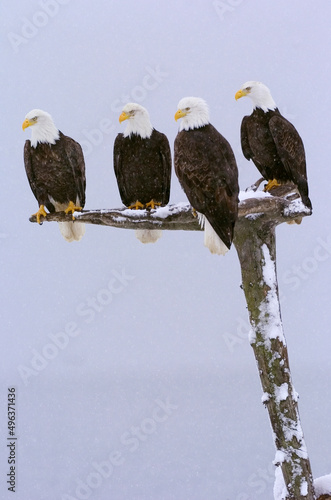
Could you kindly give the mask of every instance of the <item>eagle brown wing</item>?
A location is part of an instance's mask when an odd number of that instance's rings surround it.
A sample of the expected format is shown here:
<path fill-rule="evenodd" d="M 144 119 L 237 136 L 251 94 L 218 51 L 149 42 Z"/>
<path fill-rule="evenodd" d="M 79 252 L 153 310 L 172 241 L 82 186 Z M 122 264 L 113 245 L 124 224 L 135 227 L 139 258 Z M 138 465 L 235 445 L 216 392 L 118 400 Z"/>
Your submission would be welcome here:
<path fill-rule="evenodd" d="M 245 116 L 242 121 L 241 126 L 241 144 L 244 157 L 248 160 L 251 160 L 253 156 L 253 153 L 250 146 L 248 137 L 248 133 L 247 129 L 249 118 L 248 116 Z"/>
<path fill-rule="evenodd" d="M 31 157 L 31 144 L 30 140 L 26 140 L 25 142 L 24 149 L 24 163 L 26 172 L 30 187 L 33 193 L 37 200 L 38 200 L 38 194 L 35 177 L 33 171 Z"/>
<path fill-rule="evenodd" d="M 193 208 L 205 215 L 216 232 L 226 246 L 230 248 L 232 242 L 234 226 L 238 212 L 238 196 L 239 192 L 237 164 L 230 145 L 226 140 L 211 124 L 197 129 L 179 132 L 175 141 L 175 170 L 179 180 Z"/>
<path fill-rule="evenodd" d="M 63 140 L 64 149 L 69 163 L 72 169 L 74 177 L 77 194 L 81 206 L 84 207 L 85 203 L 86 178 L 85 169 L 85 164 L 83 152 L 80 144 L 70 137 L 66 136 L 60 132 L 60 139 Z M 71 200 L 75 203 L 77 200 Z"/>
<path fill-rule="evenodd" d="M 114 170 L 122 202 L 127 206 L 130 205 L 131 201 L 127 189 L 124 175 L 123 174 L 123 155 L 124 137 L 122 133 L 119 133 L 115 139 L 113 150 L 113 160 Z"/>
<path fill-rule="evenodd" d="M 171 152 L 169 142 L 164 133 L 158 132 L 161 162 L 162 166 L 163 178 L 162 194 L 162 198 L 161 203 L 166 206 L 169 201 L 170 195 L 171 173 L 172 164 L 171 157 Z"/>
<path fill-rule="evenodd" d="M 280 115 L 274 115 L 269 122 L 269 128 L 276 146 L 278 154 L 282 163 L 289 180 L 295 183 L 297 186 L 303 202 L 307 207 L 311 208 L 311 202 L 308 196 L 308 188 L 305 153 L 303 142 L 299 134 L 296 129 L 287 119 Z"/>
<path fill-rule="evenodd" d="M 268 179 L 268 169 L 266 168 L 269 163 L 269 153 L 267 153 L 266 148 L 260 145 L 264 144 L 267 138 L 260 123 L 251 117 L 260 112 L 258 111 L 249 116 L 245 116 L 242 121 L 241 128 L 241 143 L 243 154 L 247 160 L 252 160 L 255 165 L 261 174 L 266 179 Z M 270 140 L 272 142 L 271 137 Z"/>
<path fill-rule="evenodd" d="M 39 184 L 37 180 L 33 165 L 32 156 L 32 151 L 33 151 L 30 140 L 26 140 L 24 147 L 24 163 L 27 176 L 30 187 L 34 195 L 37 200 L 39 205 L 47 205 L 48 201 L 48 194 L 44 186 Z"/>

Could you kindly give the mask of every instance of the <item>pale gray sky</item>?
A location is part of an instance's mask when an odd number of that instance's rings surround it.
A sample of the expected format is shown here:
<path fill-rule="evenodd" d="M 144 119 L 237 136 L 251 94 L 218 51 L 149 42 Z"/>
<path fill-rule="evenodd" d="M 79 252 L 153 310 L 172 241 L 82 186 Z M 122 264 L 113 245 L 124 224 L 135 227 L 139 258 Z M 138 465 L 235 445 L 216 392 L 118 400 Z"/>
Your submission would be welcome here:
<path fill-rule="evenodd" d="M 250 100 L 235 101 L 234 94 L 246 80 L 256 79 L 268 85 L 279 108 L 298 128 L 306 147 L 310 195 L 315 213 L 299 226 L 283 225 L 277 229 L 278 272 L 284 326 L 294 383 L 300 395 L 300 414 L 315 478 L 329 472 L 330 426 L 330 288 L 331 242 L 329 203 L 330 116 L 330 3 L 321 1 L 252 0 L 135 2 L 131 1 L 15 0 L 1 4 L 2 131 L 1 152 L 2 219 L 0 230 L 2 277 L 2 352 L 1 371 L 3 402 L 8 387 L 17 387 L 18 466 L 16 500 L 65 500 L 83 498 L 84 493 L 95 500 L 154 500 L 191 499 L 272 500 L 274 448 L 267 413 L 260 402 L 262 393 L 252 350 L 247 340 L 248 320 L 235 248 L 223 258 L 211 255 L 203 245 L 203 233 L 165 232 L 156 245 L 142 246 L 132 232 L 90 225 L 81 243 L 66 243 L 54 223 L 31 224 L 27 218 L 38 209 L 24 172 L 23 146 L 30 133 L 20 128 L 26 113 L 34 107 L 48 111 L 61 131 L 82 143 L 86 156 L 87 188 L 86 208 L 112 208 L 121 206 L 112 165 L 112 149 L 115 136 L 124 128 L 117 122 L 121 107 L 128 101 L 138 101 L 148 109 L 154 127 L 167 134 L 172 148 L 178 125 L 173 119 L 179 99 L 189 94 L 203 97 L 209 104 L 212 124 L 230 141 L 238 162 L 241 190 L 260 177 L 255 167 L 242 156 L 240 145 L 240 122 L 251 110 Z M 11 498 L 4 484 L 8 470 L 6 440 L 6 409 L 3 403 L 1 413 L 1 498 Z M 187 200 L 173 174 L 171 203 Z M 114 468 L 107 479 L 96 468 L 105 461 Z"/>

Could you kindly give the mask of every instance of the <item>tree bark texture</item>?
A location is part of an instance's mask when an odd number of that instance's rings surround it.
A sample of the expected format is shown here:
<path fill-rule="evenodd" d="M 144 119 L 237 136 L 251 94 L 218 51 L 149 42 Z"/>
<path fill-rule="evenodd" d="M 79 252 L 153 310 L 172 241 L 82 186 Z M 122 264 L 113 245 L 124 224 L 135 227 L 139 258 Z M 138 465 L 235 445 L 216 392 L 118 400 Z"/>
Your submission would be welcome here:
<path fill-rule="evenodd" d="M 252 329 L 250 340 L 256 360 L 263 390 L 262 400 L 268 410 L 276 448 L 275 465 L 281 467 L 287 491 L 286 500 L 315 500 L 312 473 L 299 417 L 297 395 L 292 383 L 287 348 L 283 330 L 279 301 L 276 268 L 275 228 L 276 224 L 272 219 L 266 218 L 263 222 L 259 219 L 253 220 L 243 218 L 238 223 L 235 240 L 235 246 L 240 260 L 242 276 L 242 283 L 248 307 L 250 321 Z"/>

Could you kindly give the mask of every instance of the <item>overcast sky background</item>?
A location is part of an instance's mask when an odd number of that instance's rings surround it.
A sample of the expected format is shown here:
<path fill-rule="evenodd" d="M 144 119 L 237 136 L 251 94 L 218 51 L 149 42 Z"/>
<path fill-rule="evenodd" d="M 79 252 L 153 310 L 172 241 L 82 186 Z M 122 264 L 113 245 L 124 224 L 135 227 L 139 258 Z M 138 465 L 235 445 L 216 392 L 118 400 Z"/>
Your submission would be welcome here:
<path fill-rule="evenodd" d="M 13 498 L 7 490 L 7 387 L 17 387 L 17 500 L 70 500 L 78 498 L 148 500 L 188 499 L 193 500 L 272 500 L 274 446 L 267 412 L 261 403 L 262 392 L 252 350 L 247 339 L 248 321 L 237 255 L 234 248 L 224 257 L 212 256 L 204 246 L 202 232 L 165 232 L 156 245 L 142 245 L 131 231 L 88 225 L 82 242 L 66 243 L 55 223 L 31 224 L 28 218 L 38 207 L 27 181 L 23 161 L 23 146 L 31 131 L 20 128 L 26 113 L 35 107 L 48 111 L 61 131 L 79 141 L 85 150 L 87 185 L 86 209 L 121 207 L 112 164 L 114 136 L 125 128 L 117 121 L 123 105 L 129 101 L 139 102 L 148 109 L 153 125 L 168 136 L 172 149 L 178 126 L 173 119 L 180 98 L 190 95 L 203 97 L 210 106 L 211 123 L 230 141 L 238 162 L 241 190 L 259 178 L 256 168 L 243 157 L 240 146 L 240 122 L 252 110 L 250 99 L 235 101 L 234 94 L 246 80 L 259 80 L 269 86 L 281 112 L 295 124 L 305 142 L 313 216 L 305 219 L 300 227 L 284 224 L 277 229 L 277 261 L 283 320 L 294 384 L 300 395 L 299 407 L 314 478 L 331 472 L 330 393 L 330 281 L 331 253 L 329 165 L 330 159 L 330 3 L 319 0 L 249 0 L 139 1 L 13 0 L 1 3 L 1 206 L 0 244 L 2 273 L 1 304 L 2 309 L 0 492 L 1 498 Z M 187 200 L 173 173 L 171 203 Z M 103 479 L 96 467 L 111 458 L 116 463 Z M 69 340 L 64 348 L 55 347 L 54 338 Z M 54 359 L 36 360 L 38 352 Z"/>

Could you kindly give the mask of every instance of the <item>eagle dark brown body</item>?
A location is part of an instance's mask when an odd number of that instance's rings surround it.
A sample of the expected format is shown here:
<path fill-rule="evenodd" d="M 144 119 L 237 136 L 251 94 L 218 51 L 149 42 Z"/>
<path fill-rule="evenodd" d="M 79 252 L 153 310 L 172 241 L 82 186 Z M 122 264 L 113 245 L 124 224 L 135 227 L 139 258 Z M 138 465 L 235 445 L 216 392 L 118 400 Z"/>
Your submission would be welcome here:
<path fill-rule="evenodd" d="M 127 206 L 135 204 L 137 200 L 144 206 L 152 200 L 158 204 L 165 205 L 168 203 L 170 195 L 171 167 L 171 153 L 169 143 L 167 138 L 164 134 L 153 129 L 150 138 L 143 138 L 136 134 L 125 137 L 122 133 L 118 134 L 115 140 L 113 155 L 115 173 L 122 202 Z"/>
<path fill-rule="evenodd" d="M 77 202 L 83 208 L 85 204 L 85 191 L 86 185 L 84 157 L 81 146 L 71 138 L 66 136 L 59 132 L 60 137 L 54 144 L 44 143 L 38 143 L 35 148 L 31 146 L 30 140 L 25 141 L 24 154 L 24 162 L 27 175 L 32 191 L 38 202 L 37 204 L 46 206 L 50 213 L 57 211 L 52 200 L 59 204 L 69 204 L 70 201 Z"/>
<path fill-rule="evenodd" d="M 312 207 L 311 202 L 308 196 L 308 188 L 304 145 L 300 136 L 295 128 L 287 119 L 282 116 L 277 108 L 266 112 L 257 106 L 251 115 L 243 118 L 241 129 L 241 141 L 243 153 L 246 159 L 252 160 L 263 177 L 269 181 L 275 179 L 281 183 L 289 181 L 294 183 L 297 187 L 303 202 L 308 208 Z"/>
<path fill-rule="evenodd" d="M 175 171 L 192 207 L 206 217 L 217 234 L 226 246 L 230 248 L 233 238 L 234 227 L 238 214 L 238 196 L 239 192 L 237 164 L 230 144 L 210 123 L 199 128 L 179 131 L 175 140 L 174 155 Z"/>

